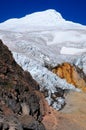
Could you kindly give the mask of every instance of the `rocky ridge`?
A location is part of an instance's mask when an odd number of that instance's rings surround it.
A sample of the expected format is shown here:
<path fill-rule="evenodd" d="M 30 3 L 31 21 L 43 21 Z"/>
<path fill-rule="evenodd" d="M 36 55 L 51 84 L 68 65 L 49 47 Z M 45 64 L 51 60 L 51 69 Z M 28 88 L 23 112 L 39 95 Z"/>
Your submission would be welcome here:
<path fill-rule="evenodd" d="M 44 107 L 43 102 L 44 104 L 44 99 L 43 95 L 39 92 L 39 85 L 32 77 L 29 72 L 25 72 L 15 61 L 11 53 L 8 49 L 2 42 L 0 39 L 0 130 L 39 130 L 45 130 L 45 128 L 43 124 L 41 123 L 43 115 L 45 114 Z"/>

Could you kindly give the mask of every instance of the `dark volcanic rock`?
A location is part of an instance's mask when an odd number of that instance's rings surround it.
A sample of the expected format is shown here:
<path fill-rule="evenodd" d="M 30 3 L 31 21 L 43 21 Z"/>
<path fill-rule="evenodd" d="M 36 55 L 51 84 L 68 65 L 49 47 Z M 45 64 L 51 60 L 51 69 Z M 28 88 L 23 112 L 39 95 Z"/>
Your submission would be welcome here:
<path fill-rule="evenodd" d="M 43 97 L 41 93 L 37 90 L 39 90 L 39 86 L 37 82 L 34 80 L 30 74 L 30 73 L 23 71 L 23 69 L 17 64 L 13 58 L 11 53 L 8 49 L 2 42 L 0 39 L 0 130 L 16 130 L 45 130 L 45 128 L 43 124 L 41 122 L 42 118 L 42 113 L 43 113 L 41 108 L 43 108 L 43 105 L 41 100 L 40 97 Z M 41 117 L 41 120 L 38 119 L 40 119 Z"/>

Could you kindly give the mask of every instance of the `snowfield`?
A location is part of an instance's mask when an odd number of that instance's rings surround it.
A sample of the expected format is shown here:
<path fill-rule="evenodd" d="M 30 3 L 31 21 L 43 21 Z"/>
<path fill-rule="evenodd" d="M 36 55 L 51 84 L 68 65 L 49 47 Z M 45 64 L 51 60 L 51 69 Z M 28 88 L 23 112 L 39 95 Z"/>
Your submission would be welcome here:
<path fill-rule="evenodd" d="M 85 49 L 83 48 L 84 49 L 72 48 L 66 47 L 62 47 L 60 53 L 62 54 L 75 55 L 73 54 L 77 55 L 75 54 L 79 55 L 81 53 L 86 52 L 86 47 Z"/>
<path fill-rule="evenodd" d="M 5 44 L 9 47 L 12 52 L 14 57 L 18 64 L 20 64 L 24 70 L 28 70 L 32 75 L 36 81 L 40 84 L 40 89 L 41 91 L 46 90 L 48 90 L 48 96 L 46 99 L 50 105 L 53 100 L 51 97 L 51 94 L 56 92 L 58 87 L 59 88 L 66 89 L 70 89 L 80 91 L 77 89 L 72 85 L 67 83 L 66 80 L 60 78 L 54 74 L 49 70 L 49 67 L 54 67 L 59 64 L 64 62 L 68 62 L 74 64 L 75 64 L 81 68 L 82 68 L 86 75 L 86 26 L 80 25 L 81 24 L 71 22 L 66 20 L 62 18 L 61 14 L 52 9 L 41 12 L 39 12 L 31 14 L 19 19 L 12 19 L 5 21 L 6 22 L 0 24 L 0 39 L 2 39 Z M 61 98 L 60 100 L 58 97 L 57 101 L 52 104 L 53 107 L 58 110 L 61 109 L 61 108 L 65 101 Z"/>

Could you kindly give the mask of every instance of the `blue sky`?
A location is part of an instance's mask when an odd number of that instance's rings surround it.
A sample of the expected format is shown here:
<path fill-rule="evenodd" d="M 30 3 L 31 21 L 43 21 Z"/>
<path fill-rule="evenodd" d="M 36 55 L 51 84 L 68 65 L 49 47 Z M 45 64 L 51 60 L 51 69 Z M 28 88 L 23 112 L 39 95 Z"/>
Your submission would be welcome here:
<path fill-rule="evenodd" d="M 2 22 L 10 18 L 19 18 L 24 16 L 33 12 L 46 10 L 47 9 L 54 9 L 61 13 L 63 17 L 67 20 L 69 20 L 79 23 L 86 25 L 86 0 L 0 0 L 0 22 Z"/>

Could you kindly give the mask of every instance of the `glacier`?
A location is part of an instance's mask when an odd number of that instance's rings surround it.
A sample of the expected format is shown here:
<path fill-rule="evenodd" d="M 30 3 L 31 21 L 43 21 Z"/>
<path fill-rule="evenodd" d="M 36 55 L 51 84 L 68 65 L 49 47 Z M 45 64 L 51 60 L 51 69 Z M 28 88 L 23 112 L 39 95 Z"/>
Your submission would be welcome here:
<path fill-rule="evenodd" d="M 84 26 L 80 24 L 65 20 L 61 15 L 60 13 L 55 11 L 55 10 L 50 9 L 42 12 L 37 12 L 26 16 L 22 18 L 18 19 L 17 18 L 8 20 L 2 23 L 0 23 L 0 37 L 3 41 L 9 48 L 12 52 L 14 57 L 17 62 L 24 70 L 28 70 L 36 81 L 39 83 L 40 87 L 40 91 L 48 90 L 48 97 L 46 97 L 46 99 L 51 106 L 52 98 L 51 99 L 51 94 L 56 92 L 58 87 L 64 90 L 67 89 L 75 91 L 79 91 L 81 90 L 74 88 L 76 87 L 72 85 L 67 83 L 65 79 L 62 79 L 53 73 L 48 69 L 64 62 L 68 62 L 72 64 L 74 64 L 80 67 L 84 72 L 86 75 L 86 26 Z M 64 102 L 64 98 L 58 99 L 60 98 L 57 99 L 58 103 L 55 101 L 52 105 L 55 109 L 60 110 L 65 101 Z"/>

